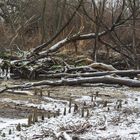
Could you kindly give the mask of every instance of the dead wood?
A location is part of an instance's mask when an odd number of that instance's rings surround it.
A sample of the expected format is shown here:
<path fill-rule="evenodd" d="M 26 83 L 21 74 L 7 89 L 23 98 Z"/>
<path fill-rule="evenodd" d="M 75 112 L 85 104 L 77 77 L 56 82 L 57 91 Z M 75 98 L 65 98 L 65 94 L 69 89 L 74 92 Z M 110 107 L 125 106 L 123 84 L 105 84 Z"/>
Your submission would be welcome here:
<path fill-rule="evenodd" d="M 49 55 L 47 54 L 50 53 L 56 52 L 65 45 L 69 43 L 81 40 L 84 40 L 95 39 L 96 37 L 95 33 L 90 33 L 88 34 L 81 35 L 77 34 L 73 35 L 69 37 L 67 37 L 64 39 L 58 42 L 48 49 L 48 50 L 40 52 L 39 54 L 39 58 L 42 58 Z M 101 37 L 105 35 L 113 29 L 109 29 L 111 30 L 104 31 L 98 34 L 100 35 L 97 35 Z"/>
<path fill-rule="evenodd" d="M 87 121 L 83 123 L 81 122 L 80 124 L 76 125 L 75 124 L 66 126 L 64 128 L 64 126 L 59 129 L 63 131 L 64 131 L 70 134 L 71 133 L 80 134 L 81 133 L 85 133 L 83 132 L 88 131 L 86 130 L 92 126 L 88 121 Z"/>
<path fill-rule="evenodd" d="M 55 40 L 62 32 L 71 22 L 79 9 L 81 6 L 83 2 L 83 0 L 81 0 L 79 3 L 79 4 L 76 9 L 73 13 L 70 18 L 58 32 L 47 42 L 42 44 L 41 45 L 36 47 L 32 52 L 32 53 L 29 57 L 33 56 L 31 55 L 35 53 L 35 54 L 38 53 L 45 48 Z"/>
<path fill-rule="evenodd" d="M 25 95 L 33 95 L 30 91 L 26 91 L 14 90 L 7 90 L 8 93 L 12 94 Z"/>
<path fill-rule="evenodd" d="M 79 34 L 77 34 L 70 36 L 67 37 L 62 40 L 59 41 L 55 44 L 45 51 L 40 51 L 41 50 L 47 46 L 46 43 L 42 44 L 42 45 L 37 47 L 34 51 L 39 50 L 39 52 L 38 54 L 35 54 L 35 56 L 34 60 L 32 60 L 33 62 L 38 60 L 39 59 L 43 58 L 47 58 L 50 53 L 53 54 L 51 53 L 55 53 L 64 46 L 69 43 L 77 41 L 84 40 L 96 39 L 96 37 L 97 37 L 95 33 L 84 34 L 82 35 L 78 33 Z M 98 37 L 101 37 L 107 34 L 112 31 L 117 27 L 121 25 L 119 24 L 114 25 L 116 26 L 112 25 L 112 27 L 107 30 L 103 31 L 98 34 Z M 32 52 L 31 54 L 26 57 L 28 58 L 32 56 Z"/>
<path fill-rule="evenodd" d="M 73 71 L 90 72 L 103 71 L 114 71 L 118 69 L 115 69 L 112 65 L 108 65 L 103 63 L 99 63 L 95 62 L 97 63 L 91 63 L 90 65 L 78 67 L 71 68 L 70 66 L 67 70 L 68 71 L 64 71 L 69 73 Z"/>
<path fill-rule="evenodd" d="M 65 38 L 64 39 L 59 41 L 55 44 L 45 51 L 42 51 L 42 48 L 45 48 L 48 44 L 46 43 L 42 44 L 42 45 L 35 48 L 33 52 L 35 52 L 37 51 L 38 53 L 37 54 L 35 53 L 35 57 L 33 61 L 33 62 L 38 60 L 39 59 L 43 58 L 48 57 L 49 54 L 55 53 L 64 46 L 69 43 L 76 42 L 76 41 L 85 40 L 96 39 L 97 37 L 100 38 L 109 33 L 113 31 L 123 24 L 129 19 L 132 17 L 130 15 L 128 18 L 122 21 L 121 22 L 117 19 L 114 24 L 111 24 L 113 25 L 109 28 L 108 28 L 105 30 L 99 33 L 98 34 L 98 35 L 95 33 L 81 34 L 80 32 L 71 36 L 69 36 Z M 32 57 L 32 51 L 31 54 L 27 56 L 28 59 L 31 55 Z M 119 16 L 118 18 L 120 18 Z M 82 4 L 82 1 L 81 2 Z"/>
<path fill-rule="evenodd" d="M 100 76 L 113 75 L 117 75 L 123 77 L 128 77 L 132 78 L 136 77 L 140 74 L 140 70 L 118 70 L 116 71 L 109 71 L 97 72 L 99 71 L 92 72 L 78 73 L 79 72 L 75 73 L 65 73 L 67 72 L 60 73 L 56 73 L 48 74 L 50 73 L 46 74 L 40 74 L 39 77 L 40 79 L 45 78 L 43 79 L 50 78 L 64 78 L 62 77 L 69 78 L 84 77 L 93 77 Z M 80 67 L 79 69 L 81 70 Z"/>
<path fill-rule="evenodd" d="M 36 82 L 30 82 L 23 85 L 19 85 L 11 86 L 5 88 L 0 91 L 0 93 L 4 93 L 3 92 L 8 90 L 23 89 L 27 89 L 38 86 L 42 86 L 46 85 L 51 86 L 73 86 L 85 84 L 87 83 L 88 84 L 95 84 L 99 83 L 108 84 L 116 84 L 123 85 L 131 87 L 140 87 L 140 82 L 139 80 L 135 80 L 124 78 L 108 76 L 98 76 L 100 77 L 79 78 L 64 79 L 52 81 L 51 80 L 47 80 Z"/>
<path fill-rule="evenodd" d="M 93 63 L 89 65 L 89 67 L 102 71 L 113 71 L 118 69 L 115 69 L 112 65 L 108 65 L 103 63 Z"/>

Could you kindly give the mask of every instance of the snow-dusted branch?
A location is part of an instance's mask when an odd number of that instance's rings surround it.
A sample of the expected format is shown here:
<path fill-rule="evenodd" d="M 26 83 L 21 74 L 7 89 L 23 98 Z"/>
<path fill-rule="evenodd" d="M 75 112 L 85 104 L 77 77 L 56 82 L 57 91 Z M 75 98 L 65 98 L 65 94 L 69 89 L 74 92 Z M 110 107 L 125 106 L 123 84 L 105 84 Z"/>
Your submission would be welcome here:
<path fill-rule="evenodd" d="M 86 84 L 95 84 L 99 83 L 108 84 L 116 84 L 123 85 L 131 87 L 140 87 L 140 81 L 138 80 L 134 80 L 126 78 L 117 77 L 109 76 L 99 76 L 99 77 L 77 78 L 64 79 L 58 80 L 53 81 L 55 80 L 50 81 L 52 80 L 45 80 L 37 82 L 30 82 L 23 85 L 19 85 L 15 86 L 7 87 L 1 90 L 0 93 L 4 93 L 2 92 L 12 89 L 10 90 L 19 89 L 28 89 L 32 87 L 48 85 L 49 86 L 70 86 Z"/>

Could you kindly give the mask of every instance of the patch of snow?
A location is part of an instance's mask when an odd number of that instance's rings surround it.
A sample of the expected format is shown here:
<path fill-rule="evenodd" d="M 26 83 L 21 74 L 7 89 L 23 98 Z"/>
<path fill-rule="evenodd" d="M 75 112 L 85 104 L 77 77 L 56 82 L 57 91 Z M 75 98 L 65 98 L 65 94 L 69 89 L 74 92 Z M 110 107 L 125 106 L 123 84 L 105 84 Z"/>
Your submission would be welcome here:
<path fill-rule="evenodd" d="M 81 117 L 81 112 L 76 114 L 72 113 L 68 113 L 64 116 L 65 115 L 61 115 L 55 118 L 53 118 L 53 117 L 49 119 L 47 118 L 43 121 L 38 122 L 33 125 L 29 127 L 22 127 L 20 132 L 16 131 L 15 126 L 19 123 L 26 123 L 27 125 L 27 119 L 21 119 L 17 120 L 11 119 L 0 118 L 0 128 L 1 134 L 6 132 L 6 137 L 4 138 L 0 135 L 0 139 L 4 140 L 14 140 L 29 139 L 33 139 L 36 135 L 40 135 L 41 137 L 45 132 L 45 134 L 49 131 L 54 133 L 58 137 L 63 131 L 63 135 L 67 140 L 71 140 L 71 134 L 67 134 L 65 128 L 71 129 L 71 126 L 80 126 L 76 129 L 79 129 L 81 124 L 84 124 L 88 122 L 91 126 L 91 127 L 86 129 L 88 130 L 83 134 L 78 134 L 78 137 L 88 140 L 94 139 L 95 140 L 109 139 L 114 140 L 120 139 L 125 140 L 139 139 L 140 137 L 140 92 L 138 91 L 134 91 L 130 89 L 128 92 L 125 87 L 120 89 L 116 89 L 125 96 L 127 97 L 123 99 L 122 104 L 122 108 L 117 109 L 116 107 L 116 103 L 118 99 L 112 98 L 110 100 L 107 107 L 100 106 L 92 108 L 91 109 L 89 113 L 89 117 Z M 68 109 L 68 101 L 64 100 L 59 100 L 48 97 L 43 98 L 48 101 L 42 101 L 42 102 L 38 104 L 30 103 L 26 101 L 17 101 L 6 98 L 2 101 L 7 102 L 12 102 L 20 104 L 21 103 L 27 103 L 24 105 L 29 106 L 34 106 L 39 108 L 43 108 L 46 110 L 52 110 L 54 111 L 60 109 L 61 113 L 65 107 Z M 87 95 L 82 95 L 78 97 L 76 96 L 75 95 L 76 99 L 75 98 L 74 102 L 91 102 L 91 97 Z M 106 91 L 109 89 L 112 94 L 116 91 L 112 88 L 106 88 L 101 90 Z M 39 139 L 48 140 L 52 140 L 54 139 L 50 136 L 45 137 Z M 12 134 L 10 135 L 9 136 L 8 132 L 10 128 L 12 130 Z M 102 100 L 101 97 L 97 97 L 97 100 Z M 98 86 L 96 90 L 99 90 Z M 123 102 L 127 100 L 127 103 Z M 60 130 L 63 128 L 65 130 Z M 110 108 L 108 111 L 108 107 Z M 100 128 L 105 128 L 103 129 Z"/>
<path fill-rule="evenodd" d="M 22 124 L 27 123 L 27 119 L 14 119 L 4 118 L 0 118 L 0 130 L 2 130 L 4 128 L 11 126 L 17 125 L 18 123 Z"/>

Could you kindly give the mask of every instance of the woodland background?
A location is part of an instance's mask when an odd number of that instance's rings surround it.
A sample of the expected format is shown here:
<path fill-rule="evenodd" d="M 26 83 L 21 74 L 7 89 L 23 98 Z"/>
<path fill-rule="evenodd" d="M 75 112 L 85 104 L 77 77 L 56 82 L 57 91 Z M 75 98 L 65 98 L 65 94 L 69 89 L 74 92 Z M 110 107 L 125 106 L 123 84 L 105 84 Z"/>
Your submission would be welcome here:
<path fill-rule="evenodd" d="M 66 37 L 71 37 L 72 35 L 79 34 L 95 33 L 97 38 L 93 38 L 79 41 L 75 40 L 70 43 L 65 45 L 61 51 L 64 55 L 79 56 L 84 55 L 84 57 L 89 58 L 96 62 L 102 62 L 110 64 L 119 69 L 128 69 L 132 68 L 139 69 L 140 51 L 140 0 L 97 0 L 99 1 L 91 0 L 28 0 L 1 0 L 0 3 L 0 57 L 7 57 L 7 51 L 8 53 L 8 57 L 15 56 L 15 53 L 19 55 L 23 55 L 23 51 L 30 51 L 34 48 L 41 44 L 45 43 L 51 39 L 59 32 L 59 33 L 47 47 L 51 46 L 51 45 L 56 43 Z M 100 37 L 99 33 L 103 31 L 109 31 L 108 33 Z"/>

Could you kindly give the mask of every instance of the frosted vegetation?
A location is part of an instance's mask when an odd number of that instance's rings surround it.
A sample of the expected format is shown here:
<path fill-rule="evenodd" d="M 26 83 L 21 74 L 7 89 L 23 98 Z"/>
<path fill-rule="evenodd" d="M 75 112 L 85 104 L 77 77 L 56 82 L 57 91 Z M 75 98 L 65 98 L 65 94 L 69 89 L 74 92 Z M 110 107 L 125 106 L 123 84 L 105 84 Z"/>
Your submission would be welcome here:
<path fill-rule="evenodd" d="M 43 96 L 36 95 L 31 101 L 30 97 L 23 99 L 19 99 L 22 97 L 11 98 L 7 95 L 1 97 L 0 105 L 9 105 L 13 106 L 18 109 L 22 109 L 27 107 L 31 107 L 33 111 L 35 108 L 37 113 L 37 118 L 36 122 L 29 124 L 29 115 L 34 113 L 30 112 L 27 116 L 22 117 L 18 120 L 18 116 L 13 117 L 3 118 L 1 113 L 0 124 L 1 139 L 10 140 L 33 139 L 54 140 L 59 139 L 59 135 L 64 136 L 66 140 L 72 140 L 72 138 L 77 137 L 82 140 L 102 140 L 106 139 L 111 140 L 116 140 L 121 139 L 125 140 L 130 139 L 128 140 L 138 139 L 140 136 L 140 93 L 139 89 L 132 89 L 124 87 L 72 87 L 74 88 L 66 87 L 60 87 L 53 89 L 43 90 Z M 75 103 L 79 107 L 75 108 Z M 42 113 L 45 116 L 42 119 Z M 20 129 L 17 127 L 20 123 Z M 20 116 L 22 114 L 17 114 Z"/>

